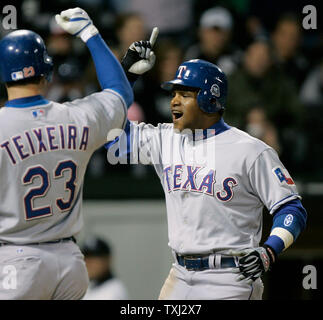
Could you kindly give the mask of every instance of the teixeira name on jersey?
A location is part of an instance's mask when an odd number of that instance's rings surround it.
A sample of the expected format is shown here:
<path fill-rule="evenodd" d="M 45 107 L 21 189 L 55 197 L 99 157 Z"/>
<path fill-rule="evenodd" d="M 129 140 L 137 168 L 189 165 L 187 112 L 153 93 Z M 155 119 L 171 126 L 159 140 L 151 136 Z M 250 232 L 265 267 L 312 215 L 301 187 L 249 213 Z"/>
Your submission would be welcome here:
<path fill-rule="evenodd" d="M 81 127 L 71 124 L 66 124 L 62 125 L 56 125 L 34 128 L 29 129 L 22 134 L 18 134 L 5 141 L 1 142 L 0 146 L 10 159 L 11 163 L 14 165 L 19 161 L 23 161 L 31 156 L 51 151 L 62 150 L 86 151 L 88 145 L 89 135 L 89 127 L 85 126 Z"/>

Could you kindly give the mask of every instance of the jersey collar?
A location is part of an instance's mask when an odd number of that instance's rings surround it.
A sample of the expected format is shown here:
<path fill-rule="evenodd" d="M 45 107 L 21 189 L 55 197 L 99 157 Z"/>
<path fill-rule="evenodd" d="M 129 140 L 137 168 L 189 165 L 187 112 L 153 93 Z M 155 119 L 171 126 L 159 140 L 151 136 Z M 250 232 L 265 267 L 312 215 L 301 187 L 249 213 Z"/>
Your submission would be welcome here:
<path fill-rule="evenodd" d="M 26 97 L 10 100 L 5 103 L 6 108 L 7 107 L 18 108 L 25 108 L 35 106 L 48 104 L 50 102 L 42 97 L 44 96 L 39 95 L 35 95 L 33 96 Z"/>
<path fill-rule="evenodd" d="M 206 129 L 200 130 L 196 130 L 193 134 L 193 138 L 195 141 L 209 138 L 219 134 L 231 128 L 231 126 L 230 126 L 224 122 L 223 118 L 220 119 L 220 120 L 213 125 Z"/>

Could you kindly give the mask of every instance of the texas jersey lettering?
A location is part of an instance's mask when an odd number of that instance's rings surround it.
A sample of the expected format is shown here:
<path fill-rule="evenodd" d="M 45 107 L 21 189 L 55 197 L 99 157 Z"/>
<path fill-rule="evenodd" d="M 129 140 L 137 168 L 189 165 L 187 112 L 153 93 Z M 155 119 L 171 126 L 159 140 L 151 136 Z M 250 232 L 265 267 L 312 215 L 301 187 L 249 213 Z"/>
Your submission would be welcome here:
<path fill-rule="evenodd" d="M 200 135 L 180 134 L 175 132 L 172 124 L 160 124 L 156 127 L 146 124 L 131 124 L 132 140 L 132 152 L 140 163 L 153 165 L 159 177 L 165 193 L 169 231 L 169 245 L 176 252 L 180 254 L 206 254 L 214 252 L 225 253 L 232 249 L 240 249 L 248 247 L 257 247 L 261 239 L 262 230 L 261 226 L 263 207 L 266 206 L 270 213 L 274 212 L 277 207 L 293 199 L 299 198 L 295 185 L 273 149 L 261 141 L 236 128 L 226 125 L 222 119 L 213 129 L 213 135 Z"/>
<path fill-rule="evenodd" d="M 216 182 L 215 178 L 216 174 L 215 170 L 207 168 L 199 167 L 195 167 L 183 165 L 176 165 L 172 166 L 169 166 L 164 169 L 163 173 L 168 193 L 169 192 L 176 191 L 191 192 L 195 192 L 204 193 L 205 195 L 214 196 L 221 201 L 229 201 L 233 196 L 233 187 L 237 185 L 236 179 L 229 177 L 224 179 L 222 183 L 222 189 L 214 193 L 214 186 Z"/>

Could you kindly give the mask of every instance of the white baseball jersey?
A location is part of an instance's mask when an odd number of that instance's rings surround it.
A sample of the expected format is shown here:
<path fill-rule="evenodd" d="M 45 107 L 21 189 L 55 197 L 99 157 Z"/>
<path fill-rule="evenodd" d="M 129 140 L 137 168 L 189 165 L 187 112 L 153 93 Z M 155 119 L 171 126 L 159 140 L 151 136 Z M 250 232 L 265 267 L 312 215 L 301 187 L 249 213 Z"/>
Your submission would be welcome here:
<path fill-rule="evenodd" d="M 212 129 L 208 130 L 208 138 L 203 138 L 202 130 L 193 137 L 190 133 L 176 133 L 173 129 L 173 124 L 160 124 L 156 127 L 142 123 L 138 125 L 133 123 L 131 129 L 133 145 L 133 163 L 138 162 L 146 164 L 153 164 L 162 184 L 165 193 L 168 222 L 169 246 L 176 252 L 180 254 L 205 254 L 213 252 L 225 253 L 228 249 L 241 249 L 249 247 L 257 247 L 261 239 L 262 227 L 262 212 L 265 204 L 271 214 L 283 204 L 293 199 L 300 198 L 294 183 L 273 149 L 261 141 L 236 128 L 227 126 L 222 119 Z M 124 139 L 120 138 L 119 147 Z"/>
<path fill-rule="evenodd" d="M 126 106 L 122 96 L 111 90 L 105 90 L 84 98 L 62 104 L 48 101 L 40 97 L 35 100 L 31 97 L 25 99 L 26 103 L 13 107 L 9 106 L 3 107 L 0 111 L 0 171 L 1 175 L 0 194 L 0 241 L 21 244 L 43 242 L 69 237 L 78 233 L 82 226 L 83 222 L 81 214 L 83 180 L 87 165 L 92 153 L 106 142 L 108 131 L 114 128 L 123 128 L 126 117 Z"/>

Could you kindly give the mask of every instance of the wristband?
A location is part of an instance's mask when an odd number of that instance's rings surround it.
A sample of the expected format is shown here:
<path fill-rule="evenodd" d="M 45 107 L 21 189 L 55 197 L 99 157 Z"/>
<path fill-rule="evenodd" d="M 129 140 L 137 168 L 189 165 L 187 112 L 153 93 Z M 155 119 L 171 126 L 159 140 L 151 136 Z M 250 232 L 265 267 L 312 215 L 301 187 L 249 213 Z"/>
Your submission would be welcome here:
<path fill-rule="evenodd" d="M 81 30 L 79 34 L 79 35 L 82 40 L 82 41 L 86 43 L 90 38 L 99 33 L 97 28 L 93 25 L 89 25 L 91 26 L 86 26 L 85 29 Z"/>

